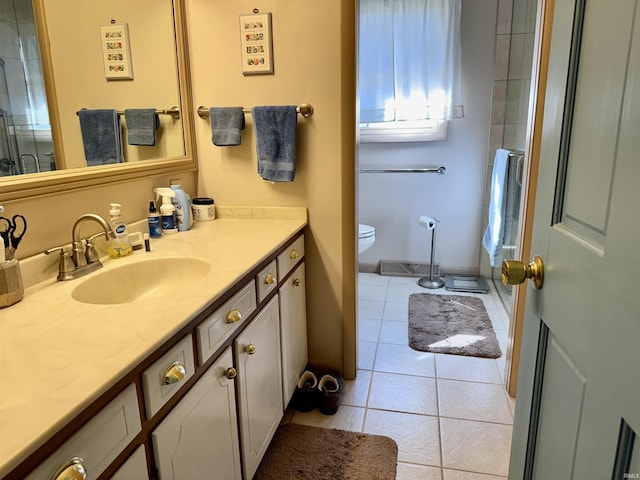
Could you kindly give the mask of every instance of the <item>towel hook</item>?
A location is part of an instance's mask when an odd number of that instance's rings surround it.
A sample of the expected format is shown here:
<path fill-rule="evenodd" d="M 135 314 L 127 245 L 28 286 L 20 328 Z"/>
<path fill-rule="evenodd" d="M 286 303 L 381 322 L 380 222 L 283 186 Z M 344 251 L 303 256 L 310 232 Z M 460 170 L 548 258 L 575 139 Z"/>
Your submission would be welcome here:
<path fill-rule="evenodd" d="M 259 9 L 257 8 L 255 8 L 251 11 L 255 14 L 258 14 L 259 13 Z"/>

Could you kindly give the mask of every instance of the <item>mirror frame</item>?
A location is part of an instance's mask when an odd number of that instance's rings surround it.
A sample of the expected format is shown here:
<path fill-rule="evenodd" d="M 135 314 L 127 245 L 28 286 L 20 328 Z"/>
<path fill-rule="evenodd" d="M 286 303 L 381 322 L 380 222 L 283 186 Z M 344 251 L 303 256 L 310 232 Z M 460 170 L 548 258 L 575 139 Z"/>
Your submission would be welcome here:
<path fill-rule="evenodd" d="M 72 169 L 13 176 L 10 182 L 0 181 L 0 201 L 15 200 L 100 185 L 125 181 L 150 176 L 197 170 L 196 145 L 194 129 L 194 117 L 190 76 L 184 0 L 172 0 L 175 24 L 176 48 L 180 105 L 180 118 L 182 123 L 185 154 L 181 156 L 113 165 L 86 167 Z M 42 65 L 51 122 L 54 151 L 57 158 L 64 158 L 64 147 L 61 142 L 62 136 L 58 119 L 59 113 L 57 103 L 49 99 L 57 99 L 54 79 L 52 75 L 53 65 L 49 49 L 45 48 L 41 50 Z M 44 15 L 44 0 L 34 0 L 34 6 L 38 38 L 43 42 L 48 43 L 46 19 Z"/>

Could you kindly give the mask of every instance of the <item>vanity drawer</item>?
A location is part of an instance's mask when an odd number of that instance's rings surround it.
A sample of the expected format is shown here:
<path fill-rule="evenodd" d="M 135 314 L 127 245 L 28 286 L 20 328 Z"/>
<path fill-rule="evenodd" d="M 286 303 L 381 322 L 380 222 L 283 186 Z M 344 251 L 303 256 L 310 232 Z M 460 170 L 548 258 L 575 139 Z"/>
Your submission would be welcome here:
<path fill-rule="evenodd" d="M 133 439 L 141 430 L 141 423 L 135 386 L 131 384 L 78 431 L 72 436 L 57 450 L 34 470 L 25 480 L 38 480 L 56 478 L 75 478 L 69 474 L 65 477 L 62 472 L 82 468 L 86 470 L 88 480 L 96 479 Z M 69 461 L 75 459 L 75 466 Z"/>
<path fill-rule="evenodd" d="M 278 279 L 277 273 L 276 260 L 274 260 L 256 275 L 258 302 L 259 304 L 267 295 L 270 292 L 277 287 Z"/>
<path fill-rule="evenodd" d="M 256 308 L 257 304 L 256 299 L 256 294 L 255 281 L 252 280 L 229 300 L 226 302 L 199 325 L 196 330 L 197 343 L 198 347 L 198 357 L 200 365 L 204 364 L 215 352 L 230 335 L 234 331 L 239 327 L 243 319 L 247 318 Z"/>
<path fill-rule="evenodd" d="M 299 261 L 305 255 L 304 246 L 304 235 L 301 235 L 299 238 L 277 257 L 278 282 L 281 281 Z"/>
<path fill-rule="evenodd" d="M 192 336 L 188 334 L 170 350 L 142 373 L 142 380 L 144 395 L 147 418 L 151 418 L 181 387 L 194 373 L 195 369 Z"/>

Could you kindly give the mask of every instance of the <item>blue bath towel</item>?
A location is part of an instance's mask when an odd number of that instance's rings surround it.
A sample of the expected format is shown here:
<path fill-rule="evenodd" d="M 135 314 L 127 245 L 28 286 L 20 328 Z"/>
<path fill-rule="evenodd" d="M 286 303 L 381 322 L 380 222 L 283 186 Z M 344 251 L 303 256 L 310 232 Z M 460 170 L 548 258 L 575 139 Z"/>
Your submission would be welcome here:
<path fill-rule="evenodd" d="M 503 149 L 498 149 L 495 155 L 491 181 L 491 195 L 489 205 L 489 212 L 488 225 L 483 237 L 483 245 L 489 254 L 490 264 L 495 267 L 500 265 L 503 259 L 502 246 L 504 242 L 504 232 L 507 197 L 507 171 L 510 151 Z"/>
<path fill-rule="evenodd" d="M 122 136 L 120 120 L 116 110 L 92 110 L 84 109 L 78 112 L 86 160 L 88 166 L 92 166 L 119 163 L 123 163 Z"/>
<path fill-rule="evenodd" d="M 124 109 L 127 132 L 128 145 L 145 146 L 155 146 L 157 138 L 156 134 L 159 123 L 159 117 L 155 112 L 155 108 L 144 108 L 140 109 Z"/>
<path fill-rule="evenodd" d="M 258 106 L 251 109 L 254 123 L 258 161 L 258 174 L 265 180 L 280 182 L 290 182 L 294 180 L 295 174 L 296 148 L 296 137 L 297 117 L 296 106 Z"/>
<path fill-rule="evenodd" d="M 212 133 L 212 141 L 215 146 L 237 146 L 241 144 L 241 132 L 245 127 L 245 118 L 242 107 L 211 107 L 209 110 Z"/>

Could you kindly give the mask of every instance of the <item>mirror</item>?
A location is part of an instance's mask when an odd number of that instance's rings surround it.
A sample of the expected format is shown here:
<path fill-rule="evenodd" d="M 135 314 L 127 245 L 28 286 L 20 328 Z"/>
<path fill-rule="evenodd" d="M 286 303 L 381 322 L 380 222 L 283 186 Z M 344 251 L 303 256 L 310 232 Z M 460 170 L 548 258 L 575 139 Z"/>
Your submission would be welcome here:
<path fill-rule="evenodd" d="M 0 200 L 10 200 L 143 176 L 196 169 L 193 118 L 186 48 L 183 0 L 112 0 L 108 2 L 88 2 L 84 0 L 33 0 L 6 0 L 0 12 L 0 129 Z M 85 109 L 115 109 L 121 122 L 123 163 L 87 166 L 78 111 Z M 109 78 L 110 60 L 120 58 L 103 51 L 104 27 L 125 25 L 130 47 L 129 65 L 132 78 Z M 155 108 L 159 124 L 154 146 L 129 145 L 124 109 Z"/>

